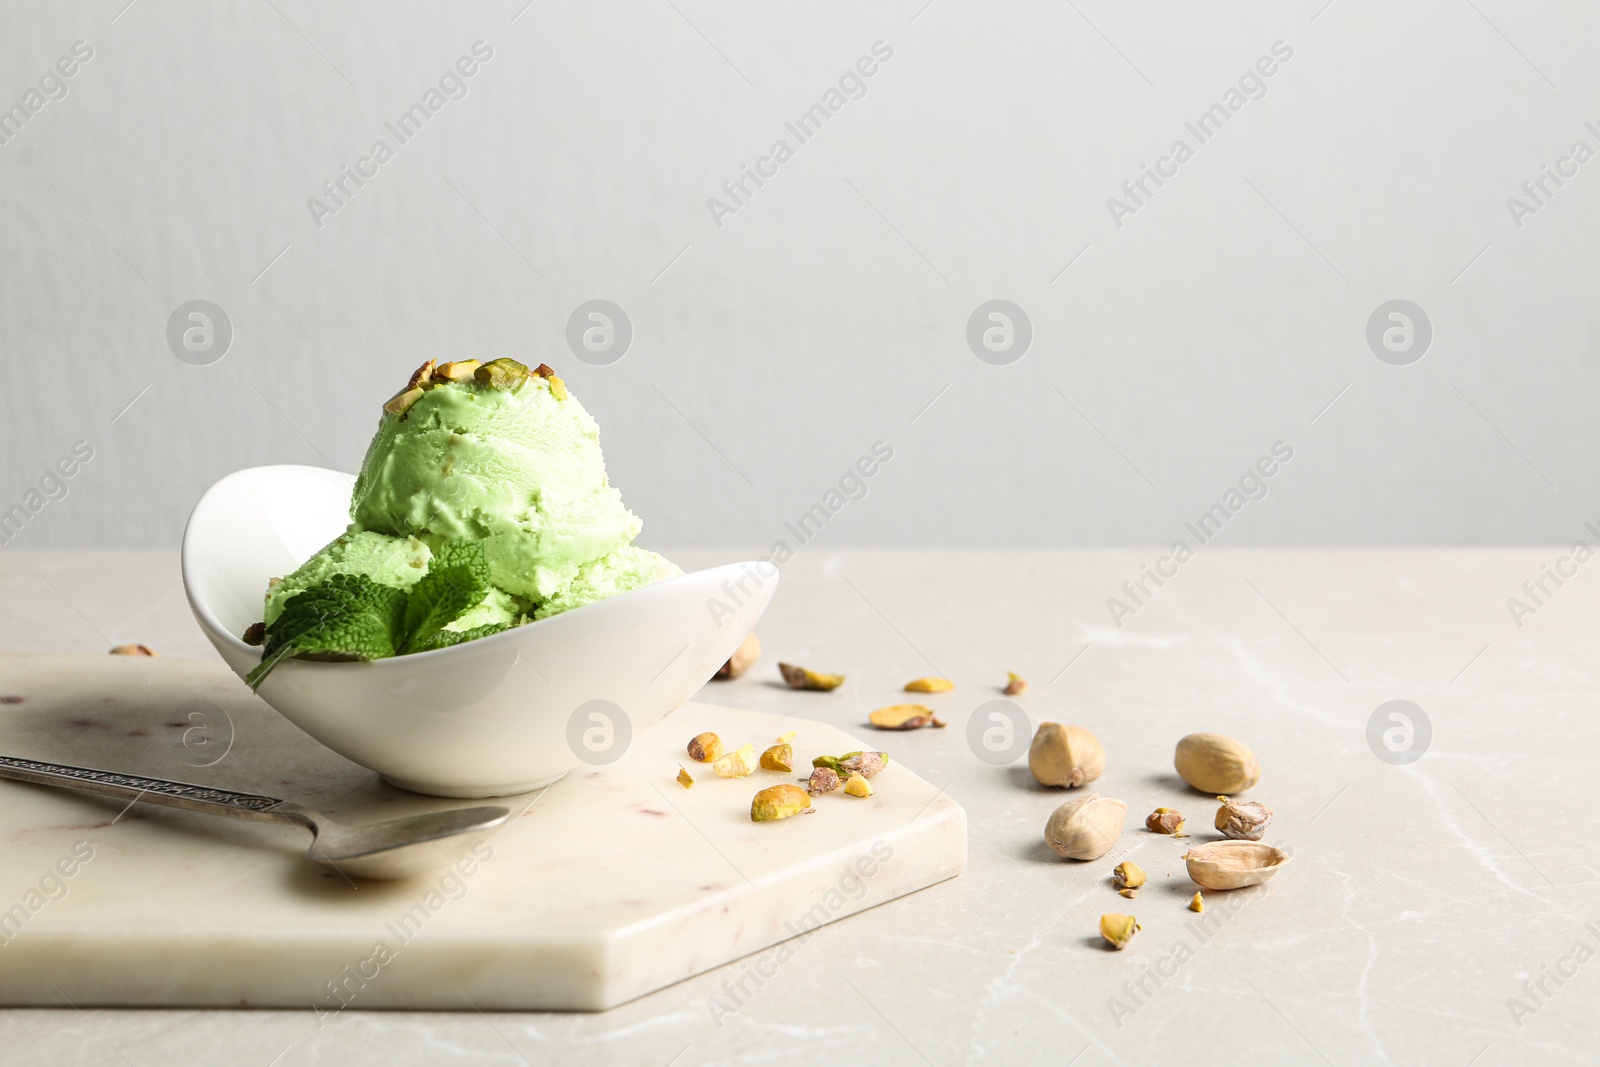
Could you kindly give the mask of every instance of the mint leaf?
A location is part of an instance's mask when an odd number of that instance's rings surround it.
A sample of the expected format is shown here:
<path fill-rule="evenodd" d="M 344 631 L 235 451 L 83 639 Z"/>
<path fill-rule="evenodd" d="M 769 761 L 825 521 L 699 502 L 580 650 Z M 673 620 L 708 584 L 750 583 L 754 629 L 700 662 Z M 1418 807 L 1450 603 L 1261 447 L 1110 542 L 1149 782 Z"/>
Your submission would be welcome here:
<path fill-rule="evenodd" d="M 509 628 L 509 624 L 495 623 L 475 627 L 465 631 L 439 630 L 424 642 L 411 644 L 407 648 L 407 652 L 419 652 L 452 646 L 463 642 L 493 635 Z"/>
<path fill-rule="evenodd" d="M 411 588 L 404 615 L 404 639 L 398 650 L 401 654 L 445 646 L 432 643 L 443 628 L 483 601 L 490 588 L 490 572 L 482 543 L 455 538 L 434 551 L 427 574 Z"/>
<path fill-rule="evenodd" d="M 360 574 L 339 574 L 323 584 L 293 596 L 285 604 L 283 612 L 266 631 L 262 661 L 244 680 L 255 690 L 285 656 L 323 660 L 353 660 L 366 661 L 394 656 L 401 641 L 408 600 L 404 590 L 382 585 Z"/>

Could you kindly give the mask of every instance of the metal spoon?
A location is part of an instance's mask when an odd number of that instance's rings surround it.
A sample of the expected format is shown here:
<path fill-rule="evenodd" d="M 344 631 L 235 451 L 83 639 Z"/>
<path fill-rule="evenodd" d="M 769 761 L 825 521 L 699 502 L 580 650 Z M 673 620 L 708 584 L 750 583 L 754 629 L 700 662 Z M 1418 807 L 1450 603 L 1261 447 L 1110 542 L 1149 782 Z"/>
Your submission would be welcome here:
<path fill-rule="evenodd" d="M 299 804 L 265 796 L 134 775 L 0 756 L 0 777 L 194 811 L 256 821 L 284 821 L 308 828 L 313 836 L 309 858 L 351 876 L 378 879 L 397 879 L 438 871 L 466 852 L 474 841 L 469 835 L 497 829 L 510 817 L 510 810 L 499 806 L 483 806 L 422 813 L 360 826 L 345 825 Z"/>

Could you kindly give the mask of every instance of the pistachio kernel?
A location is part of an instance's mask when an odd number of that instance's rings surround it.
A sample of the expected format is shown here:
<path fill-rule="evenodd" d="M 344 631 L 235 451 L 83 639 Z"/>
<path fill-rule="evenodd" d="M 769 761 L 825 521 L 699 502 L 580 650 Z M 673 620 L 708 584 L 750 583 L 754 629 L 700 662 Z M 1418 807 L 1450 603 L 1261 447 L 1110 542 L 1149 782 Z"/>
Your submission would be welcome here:
<path fill-rule="evenodd" d="M 712 769 L 720 778 L 741 778 L 753 773 L 759 763 L 753 745 L 747 744 L 713 761 Z"/>
<path fill-rule="evenodd" d="M 1119 950 L 1125 947 L 1135 932 L 1141 928 L 1134 916 L 1114 913 L 1107 913 L 1100 917 L 1099 930 L 1102 937 L 1114 948 Z"/>
<path fill-rule="evenodd" d="M 781 820 L 803 812 L 810 807 L 810 800 L 805 791 L 793 785 L 781 784 L 762 789 L 753 797 L 751 808 L 751 821 L 756 822 Z"/>
<path fill-rule="evenodd" d="M 1177 835 L 1181 833 L 1185 820 L 1181 813 L 1174 809 L 1158 807 L 1145 819 L 1145 825 L 1148 830 L 1156 833 L 1168 835 Z"/>
<path fill-rule="evenodd" d="M 806 791 L 813 797 L 822 795 L 839 788 L 841 781 L 840 775 L 829 767 L 816 767 L 807 781 Z"/>
<path fill-rule="evenodd" d="M 762 769 L 786 772 L 793 771 L 793 753 L 792 746 L 787 743 L 780 743 L 767 748 L 760 757 L 759 764 Z"/>
<path fill-rule="evenodd" d="M 531 374 L 525 364 L 508 357 L 502 357 L 483 364 L 474 370 L 474 380 L 490 388 L 504 390 L 516 390 Z"/>
<path fill-rule="evenodd" d="M 690 758 L 698 762 L 713 762 L 722 756 L 724 752 L 723 742 L 715 732 L 704 732 L 697 735 L 688 742 L 687 751 Z"/>
<path fill-rule="evenodd" d="M 844 682 L 845 676 L 814 671 L 808 668 L 780 662 L 778 666 L 785 683 L 792 689 L 804 690 L 829 691 L 835 689 Z"/>
<path fill-rule="evenodd" d="M 931 708 L 920 704 L 900 704 L 877 709 L 869 714 L 868 721 L 874 727 L 887 730 L 908 730 L 931 726 L 941 729 L 947 724 L 936 716 Z"/>
<path fill-rule="evenodd" d="M 1145 872 L 1137 864 L 1130 861 L 1124 861 L 1114 868 L 1113 877 L 1115 884 L 1120 888 L 1135 890 L 1144 885 L 1147 879 Z"/>
<path fill-rule="evenodd" d="M 1225 796 L 1217 796 L 1220 806 L 1214 821 L 1215 828 L 1228 838 L 1238 840 L 1259 841 L 1274 812 L 1263 804 L 1255 801 L 1243 802 L 1231 800 Z"/>

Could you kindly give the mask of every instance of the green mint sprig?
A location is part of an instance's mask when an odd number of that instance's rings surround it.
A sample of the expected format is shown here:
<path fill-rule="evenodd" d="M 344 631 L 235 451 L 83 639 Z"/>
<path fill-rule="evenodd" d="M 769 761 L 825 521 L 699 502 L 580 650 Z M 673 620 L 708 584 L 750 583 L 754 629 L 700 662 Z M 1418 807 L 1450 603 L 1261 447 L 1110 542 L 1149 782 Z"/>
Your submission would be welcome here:
<path fill-rule="evenodd" d="M 444 629 L 479 604 L 490 589 L 489 570 L 482 543 L 459 539 L 448 542 L 435 552 L 428 573 L 408 591 L 377 583 L 361 574 L 340 574 L 287 600 L 281 615 L 266 629 L 262 661 L 244 679 L 255 690 L 283 659 L 292 657 L 322 661 L 367 661 L 441 648 L 506 630 L 505 624 L 491 624 L 460 632 Z"/>

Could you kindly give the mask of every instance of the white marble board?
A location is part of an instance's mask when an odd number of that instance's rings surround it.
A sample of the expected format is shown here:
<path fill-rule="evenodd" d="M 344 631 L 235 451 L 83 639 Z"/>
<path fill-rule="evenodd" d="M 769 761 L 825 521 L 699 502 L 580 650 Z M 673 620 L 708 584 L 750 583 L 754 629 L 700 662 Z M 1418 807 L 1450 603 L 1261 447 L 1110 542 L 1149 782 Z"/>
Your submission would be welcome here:
<path fill-rule="evenodd" d="M 763 771 L 745 780 L 718 780 L 706 766 L 689 764 L 698 784 L 687 791 L 673 781 L 690 735 L 712 729 L 731 744 L 765 745 L 792 729 L 798 766 L 817 754 L 891 745 L 811 720 L 690 703 L 607 767 L 583 767 L 543 792 L 504 801 L 520 814 L 461 870 L 406 883 L 354 882 L 305 860 L 307 837 L 298 829 L 137 805 L 29 785 L 0 780 L 0 1005 L 252 1006 L 314 1009 L 321 1022 L 345 1009 L 605 1009 L 958 874 L 967 855 L 965 814 L 957 802 L 895 762 L 875 779 L 875 797 L 819 797 L 814 814 L 754 825 L 747 814 L 755 790 L 796 776 Z M 0 653 L 0 752 L 290 797 L 355 823 L 452 802 L 406 794 L 322 747 L 260 702 L 219 662 L 169 659 Z"/>

